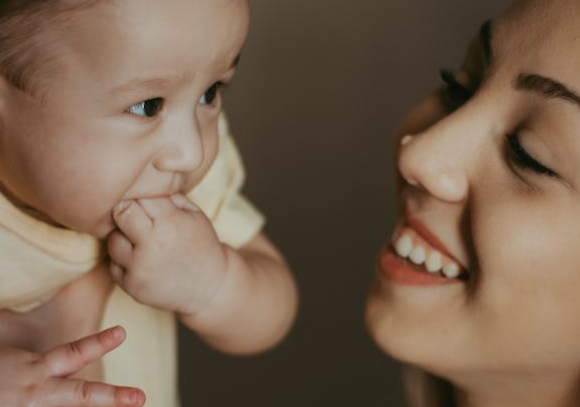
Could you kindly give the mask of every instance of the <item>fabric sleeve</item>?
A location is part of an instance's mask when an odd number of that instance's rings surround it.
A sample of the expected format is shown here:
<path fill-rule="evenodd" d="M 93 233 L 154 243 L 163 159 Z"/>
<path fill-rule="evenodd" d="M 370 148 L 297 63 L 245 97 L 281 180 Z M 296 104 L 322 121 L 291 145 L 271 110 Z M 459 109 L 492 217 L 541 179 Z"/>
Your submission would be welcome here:
<path fill-rule="evenodd" d="M 245 174 L 241 158 L 233 139 L 229 131 L 228 124 L 224 114 L 219 117 L 218 127 L 219 137 L 219 150 L 216 158 L 202 182 L 189 193 L 188 197 L 199 206 L 210 219 L 221 241 L 235 248 L 241 248 L 259 233 L 265 222 L 264 217 L 241 192 L 245 178 Z"/>

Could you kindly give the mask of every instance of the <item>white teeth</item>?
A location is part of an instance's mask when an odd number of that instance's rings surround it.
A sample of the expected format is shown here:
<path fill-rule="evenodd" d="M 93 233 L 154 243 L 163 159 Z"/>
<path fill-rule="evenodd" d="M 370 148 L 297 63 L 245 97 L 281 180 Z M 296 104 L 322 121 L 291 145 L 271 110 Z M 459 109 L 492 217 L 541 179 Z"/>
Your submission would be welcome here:
<path fill-rule="evenodd" d="M 428 272 L 432 273 L 436 273 L 440 271 L 442 267 L 442 258 L 441 254 L 437 251 L 432 251 L 428 256 L 426 262 L 426 267 Z"/>
<path fill-rule="evenodd" d="M 447 265 L 443 268 L 443 273 L 446 277 L 450 278 L 454 278 L 458 277 L 460 273 L 460 269 L 459 268 L 456 264 L 452 263 Z"/>
<path fill-rule="evenodd" d="M 443 267 L 443 256 L 439 251 L 433 250 L 427 253 L 425 248 L 419 245 L 414 247 L 412 236 L 408 234 L 404 234 L 399 237 L 394 246 L 396 253 L 403 258 L 407 258 L 416 265 L 424 265 L 427 271 L 432 274 L 436 274 L 442 271 L 443 275 L 449 278 L 457 278 L 460 274 L 460 267 L 455 263 L 450 263 Z"/>
<path fill-rule="evenodd" d="M 395 246 L 395 249 L 398 255 L 404 258 L 406 258 L 411 253 L 413 249 L 412 240 L 410 236 L 408 235 L 403 235 L 397 242 Z"/>
<path fill-rule="evenodd" d="M 424 263 L 426 259 L 426 253 L 424 248 L 420 246 L 414 248 L 411 253 L 409 257 L 411 261 L 417 265 L 420 265 Z"/>

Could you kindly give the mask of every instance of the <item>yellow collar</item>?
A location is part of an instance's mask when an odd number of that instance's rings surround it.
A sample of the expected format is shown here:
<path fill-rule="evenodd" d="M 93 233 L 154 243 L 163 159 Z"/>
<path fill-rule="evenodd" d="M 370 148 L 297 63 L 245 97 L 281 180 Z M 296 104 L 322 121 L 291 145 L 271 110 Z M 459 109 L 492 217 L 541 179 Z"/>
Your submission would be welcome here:
<path fill-rule="evenodd" d="M 11 203 L 4 195 L 0 194 L 0 309 L 6 308 L 20 312 L 29 311 L 51 297 L 62 287 L 95 267 L 103 257 L 102 242 L 92 236 L 53 226 L 36 219 L 25 213 Z"/>

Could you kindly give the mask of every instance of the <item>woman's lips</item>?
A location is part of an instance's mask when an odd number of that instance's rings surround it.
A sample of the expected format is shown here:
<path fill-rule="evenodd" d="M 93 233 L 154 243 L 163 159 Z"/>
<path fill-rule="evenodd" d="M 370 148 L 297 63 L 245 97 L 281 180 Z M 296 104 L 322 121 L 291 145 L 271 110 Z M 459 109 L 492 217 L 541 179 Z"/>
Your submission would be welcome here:
<path fill-rule="evenodd" d="M 391 244 L 382 251 L 379 261 L 380 270 L 393 282 L 405 285 L 431 285 L 455 283 L 462 280 L 467 280 L 468 275 L 465 269 L 449 252 L 445 246 L 434 233 L 418 220 L 409 216 L 395 232 Z"/>
<path fill-rule="evenodd" d="M 417 232 L 421 236 L 422 236 L 426 243 L 443 254 L 452 259 L 459 264 L 457 260 L 453 258 L 446 246 L 430 229 L 419 220 L 408 213 L 405 219 L 404 224 Z"/>

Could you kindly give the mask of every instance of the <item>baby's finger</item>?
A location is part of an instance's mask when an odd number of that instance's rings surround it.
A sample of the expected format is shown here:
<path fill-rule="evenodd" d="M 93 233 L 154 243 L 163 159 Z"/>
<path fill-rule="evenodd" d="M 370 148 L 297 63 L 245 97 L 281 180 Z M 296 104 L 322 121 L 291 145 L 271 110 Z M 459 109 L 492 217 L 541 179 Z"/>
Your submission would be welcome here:
<path fill-rule="evenodd" d="M 182 194 L 175 194 L 171 196 L 170 197 L 170 198 L 174 205 L 180 209 L 184 210 L 188 210 L 193 212 L 197 212 L 200 211 L 199 207 L 192 202 L 189 198 Z"/>
<path fill-rule="evenodd" d="M 152 221 L 139 204 L 134 201 L 120 203 L 113 211 L 113 217 L 115 222 L 122 233 L 134 244 L 139 244 L 146 238 L 152 227 L 153 223 Z"/>
<path fill-rule="evenodd" d="M 108 242 L 108 253 L 112 260 L 112 262 L 126 269 L 130 268 L 132 263 L 133 255 L 133 245 L 125 235 L 118 231 L 113 231 L 109 237 Z"/>
<path fill-rule="evenodd" d="M 45 353 L 40 362 L 48 371 L 48 376 L 65 377 L 69 376 L 79 371 L 87 365 L 99 359 L 106 354 L 120 345 L 125 340 L 126 334 L 124 329 L 118 326 L 64 345 L 59 346 Z"/>
<path fill-rule="evenodd" d="M 84 380 L 52 379 L 47 383 L 45 390 L 47 403 L 43 404 L 49 407 L 141 407 L 145 402 L 145 395 L 141 390 L 134 388 L 113 386 L 101 383 L 82 381 Z"/>
<path fill-rule="evenodd" d="M 120 266 L 113 262 L 111 262 L 109 266 L 109 270 L 111 275 L 115 281 L 119 286 L 123 287 L 124 285 L 125 270 Z"/>
<path fill-rule="evenodd" d="M 155 221 L 156 219 L 164 217 L 176 211 L 176 207 L 170 199 L 166 197 L 161 198 L 143 199 L 139 200 L 139 204 L 152 220 Z"/>

